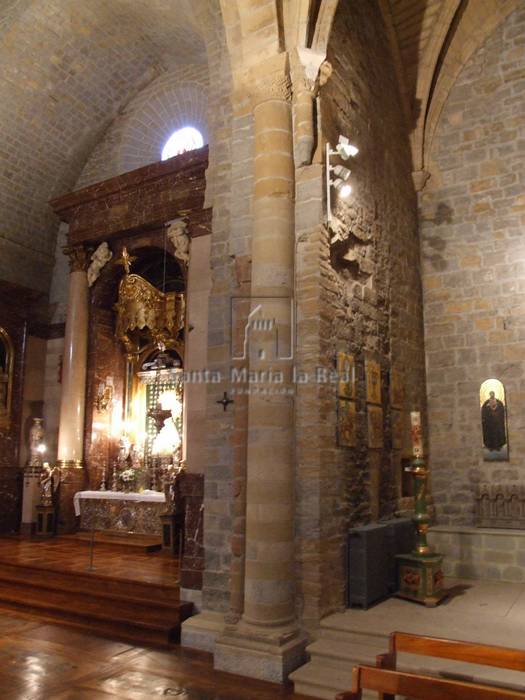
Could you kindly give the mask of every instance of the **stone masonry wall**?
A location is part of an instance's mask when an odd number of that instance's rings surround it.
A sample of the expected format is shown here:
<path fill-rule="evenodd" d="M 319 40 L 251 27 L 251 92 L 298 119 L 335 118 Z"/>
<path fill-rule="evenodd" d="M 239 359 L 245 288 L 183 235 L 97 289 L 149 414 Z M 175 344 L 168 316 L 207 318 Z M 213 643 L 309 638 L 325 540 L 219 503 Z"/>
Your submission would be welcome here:
<path fill-rule="evenodd" d="M 356 402 L 357 428 L 356 447 L 338 447 L 336 441 L 336 391 L 334 386 L 320 388 L 321 424 L 319 428 L 321 483 L 320 495 L 320 543 L 324 564 L 322 608 L 324 613 L 343 603 L 345 534 L 349 526 L 391 515 L 396 510 L 401 492 L 401 459 L 410 454 L 409 411 L 425 410 L 423 334 L 416 199 L 411 178 L 410 151 L 385 30 L 376 1 L 339 3 L 327 55 L 335 71 L 321 92 L 323 136 L 334 146 L 342 133 L 360 148 L 358 156 L 344 164 L 352 169 L 353 195 L 347 200 L 339 200 L 332 189 L 333 208 L 342 225 L 331 233 L 321 229 L 316 243 L 319 269 L 320 365 L 334 369 L 337 351 L 354 354 L 356 370 Z M 383 448 L 369 448 L 365 378 L 365 363 L 375 359 L 381 367 L 383 426 Z M 393 368 L 399 373 L 405 394 L 398 408 L 392 408 L 389 390 Z M 395 444 L 392 435 L 392 421 L 400 421 Z"/>
<path fill-rule="evenodd" d="M 235 292 L 237 284 L 235 275 L 237 250 L 231 247 L 232 226 L 239 226 L 239 237 L 248 233 L 241 220 L 244 188 L 235 192 L 232 178 L 234 167 L 232 163 L 235 136 L 243 126 L 234 120 L 231 101 L 231 72 L 220 10 L 218 3 L 208 4 L 207 27 L 207 47 L 210 72 L 209 119 L 210 160 L 207 175 L 206 205 L 213 207 L 210 263 L 212 286 L 209 299 L 208 344 L 208 369 L 229 375 L 230 354 L 230 298 Z M 228 383 L 212 384 L 207 385 L 206 437 L 205 452 L 207 461 L 204 488 L 204 534 L 205 564 L 202 603 L 205 610 L 224 612 L 230 609 L 230 579 L 232 560 L 232 537 L 234 513 L 234 494 L 233 490 L 235 446 L 233 436 L 235 414 L 231 405 L 226 412 L 216 402 L 229 387 Z M 236 212 L 239 218 L 234 221 L 233 217 Z M 237 200 L 237 210 L 232 201 Z"/>
<path fill-rule="evenodd" d="M 438 522 L 442 524 L 473 524 L 474 487 L 477 482 L 524 483 L 525 422 L 524 359 L 525 349 L 525 240 L 522 233 L 525 222 L 524 166 L 525 144 L 525 6 L 524 2 L 492 35 L 462 71 L 449 97 L 435 135 L 431 156 L 436 169 L 420 199 L 425 317 L 425 338 L 428 372 L 430 451 Z M 493 376 L 503 382 L 507 390 L 510 462 L 483 462 L 479 396 L 480 383 Z"/>
<path fill-rule="evenodd" d="M 515 530 L 461 527 L 442 525 L 433 527 L 429 530 L 429 544 L 444 555 L 443 570 L 446 577 L 516 582 L 525 581 L 525 531 Z"/>

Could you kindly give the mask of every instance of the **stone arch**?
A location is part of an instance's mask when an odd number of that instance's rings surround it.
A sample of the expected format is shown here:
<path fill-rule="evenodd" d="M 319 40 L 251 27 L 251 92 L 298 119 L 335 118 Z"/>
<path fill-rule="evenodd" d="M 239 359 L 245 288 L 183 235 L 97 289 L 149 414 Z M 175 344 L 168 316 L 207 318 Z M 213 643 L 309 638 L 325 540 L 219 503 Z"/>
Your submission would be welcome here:
<path fill-rule="evenodd" d="M 420 160 L 426 170 L 431 171 L 432 166 L 429 160 L 433 141 L 440 118 L 448 97 L 457 79 L 465 65 L 496 29 L 519 5 L 520 0 L 513 0 L 503 3 L 498 0 L 488 0 L 483 3 L 467 3 L 463 12 L 455 26 L 453 24 L 446 40 L 450 42 L 447 50 L 438 69 L 439 71 L 432 94 L 421 144 L 422 152 Z M 414 157 L 419 157 L 417 151 Z"/>
<path fill-rule="evenodd" d="M 160 160 L 162 147 L 174 130 L 188 125 L 193 126 L 201 132 L 206 144 L 208 140 L 208 78 L 206 69 L 201 65 L 187 65 L 174 70 L 159 77 L 133 98 L 112 123 L 104 137 L 94 149 L 75 187 L 81 188 L 97 182 Z"/>

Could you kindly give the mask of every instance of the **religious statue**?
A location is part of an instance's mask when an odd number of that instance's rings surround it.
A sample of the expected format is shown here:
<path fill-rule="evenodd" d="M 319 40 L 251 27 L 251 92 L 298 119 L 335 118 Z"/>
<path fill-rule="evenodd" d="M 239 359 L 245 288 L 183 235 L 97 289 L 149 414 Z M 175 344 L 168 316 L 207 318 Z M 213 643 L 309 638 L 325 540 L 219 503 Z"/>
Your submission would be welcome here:
<path fill-rule="evenodd" d="M 110 259 L 112 258 L 113 254 L 106 241 L 100 244 L 91 257 L 91 262 L 87 271 L 88 284 L 90 288 L 98 278 L 103 268 Z"/>
<path fill-rule="evenodd" d="M 126 468 L 130 449 L 130 445 L 129 441 L 127 437 L 124 436 L 119 439 L 119 448 L 117 460 L 119 470 Z"/>
<path fill-rule="evenodd" d="M 483 439 L 483 443 L 486 448 L 491 451 L 499 450 L 506 444 L 505 415 L 505 408 L 503 403 L 495 397 L 495 392 L 490 390 L 489 397 L 482 405 L 481 412 Z"/>
<path fill-rule="evenodd" d="M 34 466 L 38 467 L 42 466 L 42 450 L 44 434 L 43 422 L 43 418 L 33 418 L 33 424 L 29 432 L 29 445 L 30 457 L 29 466 Z"/>
<path fill-rule="evenodd" d="M 51 467 L 48 465 L 44 467 L 40 481 L 41 505 L 49 507 L 53 505 L 53 497 L 59 487 L 61 480 L 61 471 L 59 467 Z"/>
<path fill-rule="evenodd" d="M 188 236 L 186 223 L 180 219 L 169 224 L 167 231 L 167 236 L 175 249 L 174 252 L 175 257 L 184 263 L 184 265 L 188 265 L 190 254 L 190 237 Z"/>
<path fill-rule="evenodd" d="M 132 469 L 137 470 L 141 470 L 142 467 L 141 462 L 141 456 L 139 451 L 134 444 L 131 444 L 129 451 L 128 460 Z"/>

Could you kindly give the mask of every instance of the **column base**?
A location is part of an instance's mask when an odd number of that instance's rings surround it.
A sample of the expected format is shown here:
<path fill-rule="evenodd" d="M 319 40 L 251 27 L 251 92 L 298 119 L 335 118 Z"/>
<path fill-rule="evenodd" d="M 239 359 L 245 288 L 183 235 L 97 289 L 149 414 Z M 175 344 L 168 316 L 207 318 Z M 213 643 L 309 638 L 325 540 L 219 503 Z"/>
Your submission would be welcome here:
<path fill-rule="evenodd" d="M 187 647 L 198 649 L 211 653 L 214 653 L 216 639 L 222 635 L 224 631 L 224 614 L 212 611 L 204 611 L 191 617 L 184 621 L 181 626 L 181 645 Z M 181 599 L 186 600 L 182 594 L 181 590 Z"/>
<path fill-rule="evenodd" d="M 223 635 L 216 640 L 214 658 L 214 665 L 215 669 L 262 680 L 279 683 L 285 682 L 291 672 L 306 662 L 306 654 L 305 649 L 308 642 L 307 636 L 298 629 L 289 628 L 281 629 L 264 628 L 246 623 L 241 620 L 236 627 L 228 628 Z"/>
<path fill-rule="evenodd" d="M 57 460 L 55 465 L 62 469 L 82 469 L 84 465 L 82 460 Z"/>

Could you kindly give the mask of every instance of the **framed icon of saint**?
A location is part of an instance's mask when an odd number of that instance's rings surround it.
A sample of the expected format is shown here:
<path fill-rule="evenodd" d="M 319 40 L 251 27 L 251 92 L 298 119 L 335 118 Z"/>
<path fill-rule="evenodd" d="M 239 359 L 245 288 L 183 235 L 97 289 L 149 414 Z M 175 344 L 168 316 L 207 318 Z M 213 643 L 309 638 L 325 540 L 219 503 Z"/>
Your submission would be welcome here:
<path fill-rule="evenodd" d="M 509 457 L 507 420 L 507 410 L 504 385 L 498 380 L 491 377 L 482 383 L 480 389 L 480 403 L 483 457 L 484 461 L 508 461 Z"/>

